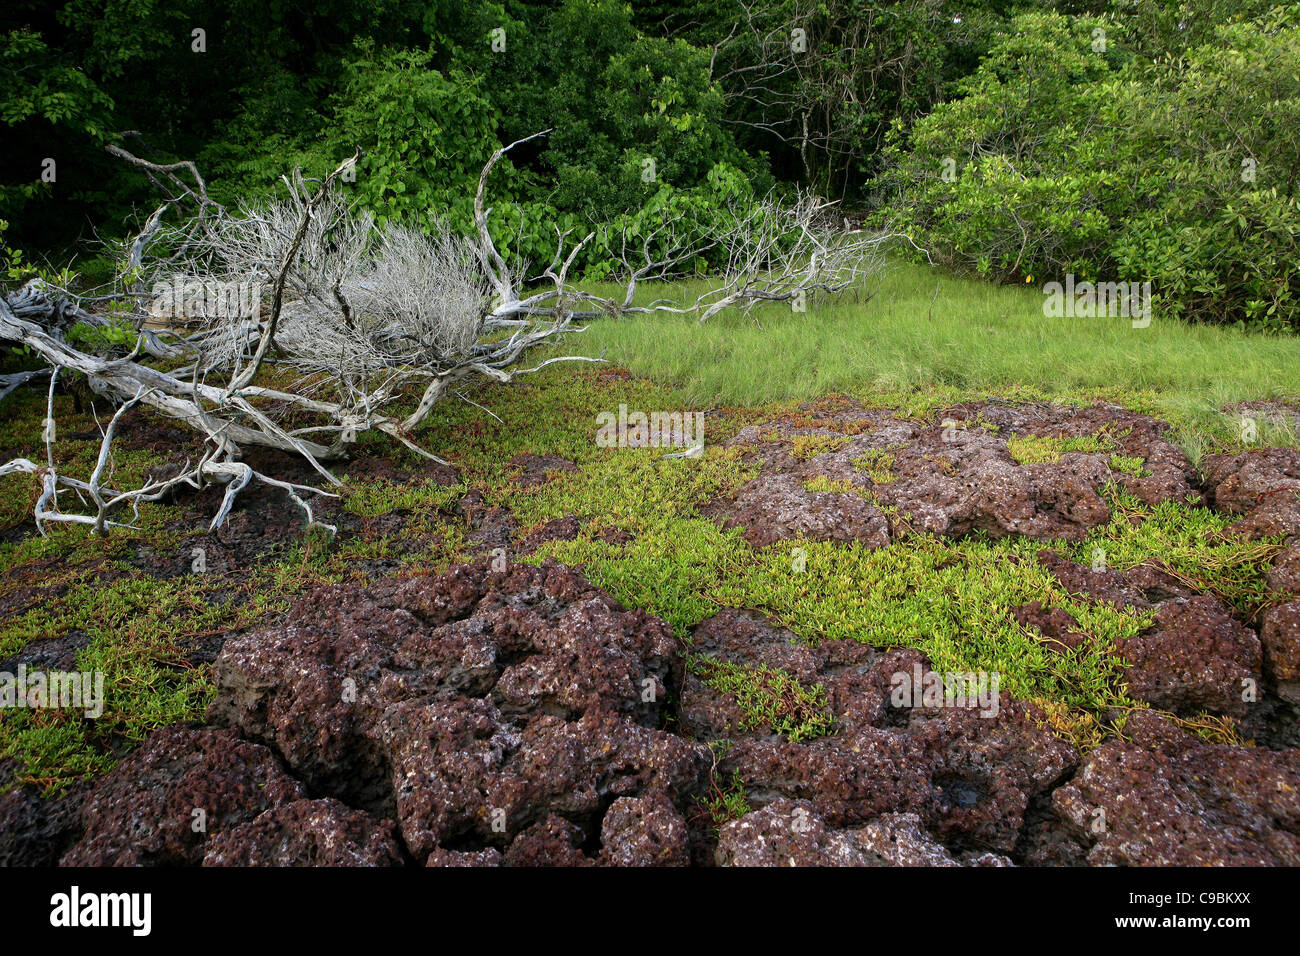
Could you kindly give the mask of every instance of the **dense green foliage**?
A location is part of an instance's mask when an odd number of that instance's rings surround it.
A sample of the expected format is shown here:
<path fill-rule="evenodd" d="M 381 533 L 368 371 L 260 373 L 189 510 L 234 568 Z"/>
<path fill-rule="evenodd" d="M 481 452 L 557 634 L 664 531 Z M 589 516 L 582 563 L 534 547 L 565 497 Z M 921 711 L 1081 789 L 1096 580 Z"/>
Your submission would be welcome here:
<path fill-rule="evenodd" d="M 102 151 L 116 141 L 153 160 L 195 158 L 220 200 L 265 194 L 295 165 L 318 175 L 361 148 L 354 196 L 381 217 L 468 226 L 478 170 L 497 146 L 550 129 L 511 154 L 494 176 L 492 229 L 511 254 L 535 265 L 549 261 L 556 231 L 612 224 L 646 230 L 668 213 L 684 212 L 703 229 L 726 229 L 726 204 L 794 183 L 847 203 L 850 211 L 902 229 L 949 265 L 1002 281 L 1151 281 L 1160 313 L 1280 332 L 1300 324 L 1298 180 L 1300 176 L 1300 6 L 1271 0 L 955 0 L 825 0 L 642 2 L 615 0 L 379 0 L 363 7 L 334 0 L 11 0 L 0 20 L 0 265 L 46 257 L 62 261 L 94 251 L 94 239 L 124 234 L 154 199 L 142 177 Z M 597 278 L 610 266 L 609 249 L 597 240 L 578 265 Z"/>
<path fill-rule="evenodd" d="M 947 261 L 1004 281 L 1058 280 L 1068 273 L 1090 281 L 1152 282 L 1156 301 L 1165 313 L 1280 331 L 1300 325 L 1300 194 L 1300 145 L 1294 133 L 1300 118 L 1300 8 L 1292 7 L 1194 32 L 1204 42 L 1175 52 L 1119 21 L 1036 13 L 1018 16 L 954 98 L 905 130 L 899 123 L 888 150 L 892 166 L 881 182 L 890 195 L 890 213 Z"/>
<path fill-rule="evenodd" d="M 0 212 L 13 226 L 14 243 L 47 250 L 87 237 L 90 224 L 114 234 L 124 230 L 131 203 L 149 201 L 146 184 L 100 151 L 121 130 L 139 131 L 125 145 L 153 159 L 195 158 L 221 201 L 267 192 L 294 165 L 319 175 L 359 147 L 363 152 L 354 187 L 358 199 L 380 216 L 426 221 L 435 215 L 467 227 L 479 170 L 500 144 L 551 128 L 549 137 L 513 154 L 494 178 L 495 225 L 505 245 L 533 263 L 549 261 L 556 227 L 571 228 L 686 203 L 711 207 L 738 190 L 771 186 L 764 158 L 742 151 L 724 120 L 724 94 L 710 78 L 707 51 L 683 41 L 642 35 L 634 28 L 630 6 L 608 0 L 567 0 L 561 3 L 388 2 L 363 13 L 353 5 L 273 3 L 117 3 L 112 0 L 76 0 L 52 12 L 21 2 L 0 28 L 0 122 L 17 148 L 5 150 Z M 47 156 L 57 162 L 54 182 L 41 182 Z"/>

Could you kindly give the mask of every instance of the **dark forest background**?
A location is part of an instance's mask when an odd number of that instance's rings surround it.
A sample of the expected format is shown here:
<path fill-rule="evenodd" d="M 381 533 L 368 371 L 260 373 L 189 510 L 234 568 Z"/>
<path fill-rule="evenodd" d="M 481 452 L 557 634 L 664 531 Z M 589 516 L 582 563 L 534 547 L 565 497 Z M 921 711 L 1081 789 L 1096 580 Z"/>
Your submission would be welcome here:
<path fill-rule="evenodd" d="M 1300 4 L 1252 0 L 1118 0 L 1090 3 L 1006 0 L 868 2 L 695 0 L 685 2 L 394 0 L 9 0 L 0 14 L 0 266 L 14 282 L 36 269 L 76 262 L 84 276 L 111 277 L 102 242 L 128 233 L 157 200 L 144 176 L 103 150 L 113 142 L 151 160 L 193 159 L 223 203 L 266 196 L 295 165 L 318 176 L 361 147 L 354 197 L 379 215 L 420 224 L 439 216 L 467 229 L 479 170 L 496 147 L 547 128 L 553 132 L 516 150 L 493 178 L 494 225 L 515 257 L 548 259 L 555 228 L 609 222 L 631 229 L 686 206 L 702 224 L 719 205 L 801 186 L 838 202 L 852 220 L 903 231 L 948 268 L 1007 283 L 1063 277 L 1154 282 L 1162 309 L 1192 319 L 1289 332 L 1300 323 L 1300 198 Z M 609 262 L 595 242 L 580 266 L 596 278 Z"/>

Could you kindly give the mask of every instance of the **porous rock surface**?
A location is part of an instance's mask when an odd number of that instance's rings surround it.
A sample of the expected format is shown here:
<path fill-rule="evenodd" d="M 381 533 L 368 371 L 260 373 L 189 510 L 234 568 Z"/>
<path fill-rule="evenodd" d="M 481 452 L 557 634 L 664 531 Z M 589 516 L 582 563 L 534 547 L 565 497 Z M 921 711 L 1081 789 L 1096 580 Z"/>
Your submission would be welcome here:
<path fill-rule="evenodd" d="M 761 809 L 723 826 L 715 855 L 720 866 L 925 866 L 948 867 L 964 865 L 987 866 L 1013 865 L 1007 858 L 991 853 L 976 854 L 961 862 L 924 830 L 916 813 L 886 813 L 857 828 L 830 829 L 811 803 L 780 798 Z"/>
<path fill-rule="evenodd" d="M 1262 651 L 1257 633 L 1237 622 L 1217 599 L 1207 596 L 1166 600 L 1157 607 L 1154 626 L 1133 638 L 1117 643 L 1116 651 L 1129 663 L 1125 671 L 1131 695 L 1173 713 L 1189 716 L 1206 711 L 1240 718 L 1247 716 L 1261 677 Z"/>
<path fill-rule="evenodd" d="M 745 427 L 727 444 L 739 447 L 761 467 L 761 474 L 730 496 L 708 504 L 703 513 L 743 532 L 756 547 L 794 537 L 837 541 L 858 540 L 870 547 L 884 547 L 900 524 L 952 537 L 982 530 L 993 536 L 1021 535 L 1032 538 L 1078 540 L 1111 517 L 1099 491 L 1111 481 L 1146 501 L 1198 499 L 1195 471 L 1182 451 L 1165 437 L 1167 423 L 1111 405 L 1074 408 L 1041 404 L 1017 406 L 984 403 L 955 406 L 928 423 L 903 420 L 888 412 L 855 407 L 799 424 L 783 421 Z M 1020 465 L 1007 449 L 1010 436 L 1062 439 L 1093 438 L 1103 435 L 1116 456 L 1144 459 L 1141 475 L 1112 468 L 1111 452 L 1067 452 L 1055 461 Z M 807 488 L 817 478 L 839 483 L 835 492 Z M 830 443 L 819 453 L 799 453 L 800 439 L 816 452 L 818 438 Z"/>
<path fill-rule="evenodd" d="M 379 866 L 400 865 L 403 861 L 402 851 L 395 837 L 395 827 L 391 821 L 377 819 L 361 811 L 353 810 L 333 798 L 297 800 L 265 811 L 252 820 L 222 831 L 205 843 L 203 866 Z"/>
<path fill-rule="evenodd" d="M 677 644 L 664 624 L 638 611 L 625 611 L 579 576 L 551 562 L 542 568 L 518 564 L 498 575 L 482 565 L 457 567 L 445 575 L 333 589 L 300 606 L 282 627 L 228 641 L 214 669 L 218 690 L 209 718 L 275 748 L 313 790 L 397 818 L 408 851 L 421 860 L 438 846 L 474 841 L 501 846 L 553 813 L 592 825 L 611 801 L 655 788 L 673 793 L 693 792 L 710 764 L 705 747 L 659 729 L 676 659 Z"/>
<path fill-rule="evenodd" d="M 156 732 L 108 774 L 98 780 L 81 807 L 82 838 L 61 859 L 65 866 L 197 865 L 202 862 L 207 839 L 255 819 L 268 810 L 307 797 L 304 786 L 286 774 L 274 754 L 265 747 L 240 739 L 228 730 L 174 726 Z"/>
<path fill-rule="evenodd" d="M 1210 500 L 1219 510 L 1251 516 L 1262 506 L 1276 502 L 1292 502 L 1300 491 L 1300 450 L 1283 448 L 1262 448 L 1249 450 L 1236 455 L 1217 454 L 1207 455 L 1202 463 Z M 1296 533 L 1300 528 L 1293 528 L 1289 533 Z"/>
<path fill-rule="evenodd" d="M 83 793 L 46 801 L 24 788 L 0 797 L 0 862 L 90 864 L 545 866 L 1300 864 L 1300 750 L 1208 743 L 1152 711 L 1131 713 L 1122 732 L 1084 756 L 1049 731 L 1041 711 L 1002 692 L 994 709 L 895 700 L 899 678 L 930 671 L 922 653 L 834 640 L 811 646 L 753 612 L 725 609 L 698 625 L 683 648 L 662 621 L 621 606 L 574 571 L 551 562 L 496 571 L 485 561 L 438 574 L 339 586 L 307 596 L 276 626 L 227 638 L 213 669 L 217 690 L 207 725 L 163 728 Z M 886 547 L 904 525 L 956 536 L 974 531 L 1076 540 L 1111 518 L 1099 490 L 1113 480 L 1146 501 L 1197 499 L 1241 518 L 1228 531 L 1251 537 L 1291 535 L 1268 573 L 1277 600 L 1249 622 L 1156 565 L 1098 571 L 1046 550 L 1038 558 L 1070 594 L 1152 615 L 1152 625 L 1119 647 L 1131 695 L 1173 714 L 1241 717 L 1249 682 L 1294 704 L 1300 693 L 1300 614 L 1294 601 L 1300 477 L 1296 454 L 1272 449 L 1208 458 L 1202 484 L 1157 421 L 1108 406 L 1079 409 L 985 404 L 952 408 L 927 425 L 851 406 L 826 419 L 744 429 L 733 442 L 761 466 L 759 478 L 703 510 L 760 546 L 798 536 Z M 797 742 L 743 713 L 737 701 L 683 665 L 682 651 L 741 667 L 780 669 L 807 688 L 819 688 L 825 734 Z M 1041 465 L 1017 465 L 1005 448 L 1009 434 L 1075 438 L 1104 430 L 1119 455 L 1145 459 L 1141 476 L 1111 470 L 1109 454 L 1071 453 Z M 1058 653 L 1075 653 L 1089 638 L 1072 614 L 1037 602 L 1010 611 Z M 737 778 L 750 811 L 715 828 L 704 802 Z M 510 521 L 483 513 L 470 522 L 488 544 L 511 541 Z M 546 480 L 564 462 L 516 461 L 522 481 Z M 795 456 L 796 437 L 839 438 L 831 451 Z M 573 536 L 578 520 L 565 518 L 536 531 L 537 538 Z M 871 481 L 884 462 L 871 451 L 888 453 L 890 481 Z"/>
<path fill-rule="evenodd" d="M 1271 675 L 1276 682 L 1279 696 L 1294 704 L 1300 704 L 1300 601 L 1272 607 L 1264 613 L 1260 635 Z"/>
<path fill-rule="evenodd" d="M 1107 742 L 1089 756 L 1073 780 L 1053 793 L 1052 806 L 1085 850 L 1087 863 L 1094 865 L 1174 866 L 1235 865 L 1296 865 L 1300 860 L 1300 751 L 1209 744 L 1150 711 L 1131 715 L 1124 732 L 1128 739 Z"/>
<path fill-rule="evenodd" d="M 1121 572 L 1088 568 L 1049 550 L 1039 553 L 1039 560 L 1072 595 L 1127 608 L 1154 612 L 1154 623 L 1135 637 L 1118 643 L 1114 651 L 1126 662 L 1123 668 L 1131 695 L 1177 715 L 1188 716 L 1206 712 L 1243 719 L 1251 713 L 1251 705 L 1258 697 L 1262 673 L 1262 649 L 1259 635 L 1236 620 L 1219 599 L 1206 595 L 1194 596 L 1150 567 L 1140 567 Z"/>
<path fill-rule="evenodd" d="M 748 613 L 727 610 L 698 626 L 692 649 L 737 665 L 781 668 L 805 686 L 823 686 L 834 722 L 832 733 L 799 743 L 773 734 L 767 726 L 745 730 L 737 724 L 734 700 L 688 675 L 682 690 L 682 727 L 701 739 L 728 739 L 731 745 L 719 765 L 724 775 L 740 774 L 752 804 L 760 805 L 780 799 L 803 800 L 831 827 L 857 827 L 885 814 L 910 813 L 947 844 L 1007 853 L 1013 850 L 1029 804 L 1063 779 L 1079 757 L 1072 747 L 1041 727 L 1028 707 L 1001 694 L 994 708 L 941 706 L 895 706 L 893 686 L 931 671 L 923 655 L 911 650 L 884 652 L 853 642 L 827 641 L 814 648 L 796 642 L 794 634 Z"/>

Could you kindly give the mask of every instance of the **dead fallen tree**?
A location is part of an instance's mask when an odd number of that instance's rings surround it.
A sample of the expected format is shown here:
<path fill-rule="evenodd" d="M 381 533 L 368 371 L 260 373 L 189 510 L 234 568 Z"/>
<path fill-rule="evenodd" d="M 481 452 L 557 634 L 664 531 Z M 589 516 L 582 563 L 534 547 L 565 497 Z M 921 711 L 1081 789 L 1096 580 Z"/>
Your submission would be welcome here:
<path fill-rule="evenodd" d="M 357 161 L 354 155 L 319 182 L 286 176 L 284 200 L 229 209 L 212 202 L 193 164 L 154 165 L 114 146 L 115 154 L 143 169 L 167 196 L 123 250 L 122 281 L 105 296 L 81 296 L 34 281 L 0 299 L 0 343 L 30 348 L 51 367 L 45 464 L 19 458 L 0 466 L 0 475 L 27 472 L 42 484 L 34 515 L 38 525 L 64 520 L 106 531 L 116 510 L 154 501 L 182 486 L 225 485 L 226 494 L 211 527 L 223 524 L 239 492 L 254 480 L 280 487 L 312 522 L 311 495 L 330 493 L 257 472 L 241 460 L 245 448 L 270 448 L 302 457 L 330 487 L 341 484 L 330 470 L 366 432 L 383 432 L 430 460 L 446 463 L 411 437 L 437 404 L 473 379 L 507 382 L 559 362 L 600 360 L 576 355 L 552 356 L 525 368 L 527 353 L 584 328 L 574 322 L 615 314 L 694 312 L 704 321 L 726 308 L 746 308 L 847 289 L 877 267 L 884 238 L 829 229 L 823 207 L 807 198 L 786 209 L 771 201 L 738 213 L 724 236 L 701 236 L 694 224 L 672 217 L 635 242 L 622 236 L 624 295 L 614 300 L 583 291 L 569 278 L 574 263 L 597 233 L 576 240 L 557 231 L 555 256 L 541 274 L 526 281 L 523 268 L 508 265 L 490 236 L 485 195 L 491 170 L 516 143 L 496 151 L 482 170 L 475 198 L 475 235 L 458 235 L 437 221 L 422 231 L 398 224 L 379 225 L 341 198 L 337 182 Z M 204 438 L 204 453 L 169 477 L 123 492 L 102 485 L 116 427 L 125 411 L 140 405 L 186 425 Z M 97 466 L 87 480 L 59 474 L 53 451 L 53 393 L 60 375 L 83 374 L 92 390 L 118 407 L 103 435 Z M 710 249 L 725 252 L 726 267 L 714 288 L 689 305 L 636 303 L 637 283 L 670 276 L 674 268 Z M 136 343 L 126 356 L 74 345 L 67 332 L 76 325 L 120 328 L 125 320 Z M 64 511 L 59 494 L 76 496 L 80 510 Z"/>

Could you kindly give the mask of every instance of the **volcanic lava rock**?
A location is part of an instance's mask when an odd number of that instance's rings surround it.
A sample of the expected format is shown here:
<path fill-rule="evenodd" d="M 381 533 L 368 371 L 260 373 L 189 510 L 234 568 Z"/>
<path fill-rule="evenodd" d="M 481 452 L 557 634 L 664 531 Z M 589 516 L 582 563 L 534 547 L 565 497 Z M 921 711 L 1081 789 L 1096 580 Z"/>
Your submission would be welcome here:
<path fill-rule="evenodd" d="M 512 867 L 579 867 L 592 865 L 592 861 L 580 849 L 584 834 L 581 829 L 565 819 L 553 814 L 527 828 L 515 838 L 503 855 L 502 865 Z"/>
<path fill-rule="evenodd" d="M 1271 589 L 1284 595 L 1300 597 L 1300 542 L 1278 554 L 1269 570 L 1265 575 L 1265 579 Z"/>
<path fill-rule="evenodd" d="M 600 863 L 607 865 L 630 867 L 671 866 L 687 866 L 690 861 L 687 823 L 663 791 L 651 790 L 645 796 L 637 798 L 619 798 L 609 808 L 602 823 Z"/>
<path fill-rule="evenodd" d="M 1128 662 L 1125 672 L 1132 695 L 1180 715 L 1209 711 L 1241 718 L 1251 710 L 1251 688 L 1258 686 L 1262 660 L 1259 639 L 1253 631 L 1236 621 L 1216 598 L 1204 595 L 1194 596 L 1172 576 L 1156 567 L 1140 566 L 1124 572 L 1091 569 L 1045 549 L 1037 559 L 1073 595 L 1141 611 L 1156 609 L 1155 624 L 1135 637 L 1117 643 L 1114 651 Z"/>
<path fill-rule="evenodd" d="M 826 693 L 826 716 L 833 717 L 840 732 L 863 726 L 882 726 L 892 718 L 889 711 L 890 678 L 894 673 L 907 672 L 924 657 L 912 650 L 884 652 L 855 641 L 824 641 L 814 647 L 798 639 L 790 630 L 776 627 L 756 612 L 726 608 L 695 627 L 690 650 L 713 660 L 754 670 L 763 667 L 782 671 L 806 687 L 820 686 Z M 694 674 L 685 675 L 680 702 L 682 726 L 698 739 L 715 740 L 744 734 L 762 736 L 772 733 L 766 723 L 742 732 L 746 720 L 732 695 L 714 689 Z"/>
<path fill-rule="evenodd" d="M 728 738 L 732 743 L 717 768 L 725 780 L 738 773 L 751 803 L 760 807 L 778 799 L 805 800 L 830 827 L 856 827 L 884 814 L 915 812 L 939 842 L 1008 852 L 1013 848 L 1028 805 L 1066 775 L 1078 759 L 1073 748 L 1040 727 L 1025 706 L 998 694 L 984 712 L 973 706 L 922 706 L 920 699 L 895 708 L 892 688 L 929 669 L 922 655 L 912 650 L 885 653 L 851 642 L 826 641 L 814 648 L 796 641 L 794 635 L 750 613 L 727 610 L 697 626 L 691 650 L 741 666 L 781 668 L 807 688 L 822 686 L 834 721 L 832 733 L 799 743 L 777 735 L 765 724 L 745 729 L 733 699 L 688 675 L 682 690 L 682 725 L 702 739 Z"/>
<path fill-rule="evenodd" d="M 279 625 L 228 639 L 213 669 L 217 690 L 209 718 L 229 729 L 175 727 L 160 731 L 89 790 L 75 818 L 23 791 L 0 798 L 0 822 L 44 835 L 21 844 L 0 836 L 0 859 L 42 861 L 63 852 L 63 863 L 252 865 L 661 866 L 714 861 L 726 865 L 1001 865 L 1027 863 L 1297 863 L 1300 859 L 1300 752 L 1207 744 L 1151 712 L 1131 715 L 1124 739 L 1106 742 L 1079 767 L 1079 753 L 1046 729 L 1045 714 L 988 686 L 989 696 L 932 700 L 918 690 L 932 665 L 914 649 L 881 650 L 852 641 L 805 642 L 755 612 L 726 609 L 699 624 L 692 635 L 693 672 L 683 674 L 677 642 L 663 622 L 619 605 L 576 573 L 552 562 L 493 571 L 488 564 L 461 565 L 443 574 L 332 587 L 303 598 Z M 1266 611 L 1261 641 L 1214 598 L 1194 595 L 1159 566 L 1099 572 L 1044 551 L 1039 558 L 1071 593 L 1155 613 L 1155 625 L 1122 645 L 1132 692 L 1173 711 L 1243 715 L 1242 680 L 1272 677 L 1283 696 L 1300 681 L 1299 614 L 1294 603 Z M 784 674 L 808 691 L 775 702 L 816 720 L 812 739 L 790 740 L 789 721 L 753 717 L 698 661 Z M 753 812 L 723 826 L 715 848 L 697 800 L 738 779 Z M 1023 626 L 1067 647 L 1085 639 L 1075 618 L 1036 602 L 1013 610 Z M 875 418 L 861 438 L 921 431 Z"/>
<path fill-rule="evenodd" d="M 578 537 L 581 530 L 581 522 L 576 516 L 568 515 L 563 517 L 551 520 L 524 537 L 518 544 L 517 549 L 520 554 L 529 554 L 535 551 L 547 542 L 558 540 L 572 540 Z"/>
<path fill-rule="evenodd" d="M 487 505 L 481 492 L 475 489 L 468 492 L 452 504 L 450 511 L 462 517 L 468 529 L 467 539 L 481 549 L 509 549 L 517 530 L 517 523 L 508 509 Z"/>
<path fill-rule="evenodd" d="M 716 855 L 719 866 L 862 866 L 881 865 L 882 861 L 860 848 L 851 833 L 827 828 L 823 819 L 809 802 L 780 798 L 763 807 L 721 827 Z"/>
<path fill-rule="evenodd" d="M 889 525 L 883 511 L 855 494 L 808 491 L 797 476 L 787 474 L 761 475 L 743 486 L 728 504 L 705 510 L 709 516 L 722 516 L 724 528 L 743 527 L 746 540 L 755 547 L 767 546 L 778 541 L 796 538 L 845 542 L 859 540 L 869 547 L 883 547 L 889 543 Z"/>
<path fill-rule="evenodd" d="M 1124 672 L 1132 695 L 1181 716 L 1207 711 L 1241 718 L 1250 710 L 1250 688 L 1258 686 L 1262 664 L 1261 644 L 1255 632 L 1234 620 L 1218 600 L 1208 596 L 1163 601 L 1157 608 L 1155 626 L 1116 645 L 1116 651 L 1129 663 Z"/>
<path fill-rule="evenodd" d="M 82 838 L 61 859 L 64 866 L 97 866 L 198 865 L 204 858 L 207 841 L 250 821 L 265 811 L 307 797 L 302 785 L 286 775 L 270 749 L 239 739 L 228 730 L 174 726 L 155 731 L 113 770 L 97 780 L 81 807 Z"/>
<path fill-rule="evenodd" d="M 54 866 L 80 835 L 79 812 L 85 789 L 77 784 L 55 798 L 43 798 L 31 787 L 17 787 L 0 796 L 0 867 L 29 866 Z"/>
<path fill-rule="evenodd" d="M 1057 653 L 1075 649 L 1087 642 L 1088 636 L 1081 630 L 1078 621 L 1068 612 L 1059 608 L 1047 608 L 1039 601 L 1033 601 L 1028 604 L 1010 609 L 1013 617 L 1032 634 L 1036 632 L 1049 649 Z"/>
<path fill-rule="evenodd" d="M 722 827 L 715 858 L 720 866 L 928 866 L 951 867 L 962 864 L 925 831 L 918 816 L 910 813 L 884 814 L 857 828 L 837 829 L 828 827 L 811 803 L 781 798 Z M 991 854 L 982 854 L 970 860 L 973 865 L 1009 865 L 1010 860 Z"/>
<path fill-rule="evenodd" d="M 690 866 L 689 836 L 685 820 L 664 791 L 649 791 L 642 797 L 618 797 L 606 812 L 601 828 L 601 864 L 608 866 Z"/>
<path fill-rule="evenodd" d="M 1112 404 L 1098 403 L 1085 407 L 1043 404 L 1009 405 L 996 402 L 962 404 L 941 414 L 941 418 L 982 421 L 996 428 L 999 438 L 1027 435 L 1066 439 L 1095 438 L 1112 447 L 1115 454 L 1143 462 L 1139 474 L 1113 470 L 1109 478 L 1150 506 L 1165 500 L 1199 499 L 1195 468 L 1179 447 L 1168 439 L 1169 423 Z"/>
<path fill-rule="evenodd" d="M 1295 704 L 1300 704 L 1300 601 L 1270 608 L 1264 615 L 1260 636 L 1272 675 L 1277 684 L 1278 696 Z"/>
<path fill-rule="evenodd" d="M 863 728 L 852 733 L 800 743 L 778 740 L 744 738 L 737 740 L 719 766 L 723 774 L 739 773 L 752 803 L 763 804 L 779 797 L 808 800 L 831 826 L 854 826 L 886 813 L 915 812 L 938 839 L 950 845 L 988 848 L 1002 853 L 1013 850 L 1029 801 L 1051 789 L 1073 766 L 1078 756 L 1071 746 L 1038 728 L 1017 705 L 1005 704 L 997 719 L 982 718 L 972 710 L 949 710 L 927 719 L 917 719 L 902 730 Z"/>
<path fill-rule="evenodd" d="M 730 663 L 748 666 L 764 665 L 785 670 L 800 680 L 811 680 L 838 668 L 873 663 L 877 654 L 874 648 L 855 641 L 824 641 L 813 647 L 789 630 L 775 626 L 758 612 L 728 608 L 721 611 L 697 625 L 692 635 L 691 651 Z"/>
<path fill-rule="evenodd" d="M 1184 454 L 1165 438 L 1166 423 L 1104 404 L 1082 409 L 1045 405 L 1014 407 L 989 404 L 951 408 L 936 424 L 922 426 L 876 415 L 846 419 L 842 413 L 810 428 L 782 421 L 744 428 L 729 442 L 760 463 L 761 473 L 732 497 L 713 501 L 701 511 L 729 527 L 740 526 L 755 547 L 798 536 L 821 540 L 859 540 L 874 548 L 884 546 L 902 525 L 954 537 L 981 530 L 993 536 L 1022 535 L 1033 538 L 1079 540 L 1111 518 L 1100 489 L 1114 481 L 1148 503 L 1197 498 L 1194 470 Z M 1108 449 L 1104 452 L 1066 452 L 1054 461 L 1020 464 L 1008 452 L 1007 438 L 1015 435 L 1058 440 L 1088 438 Z M 1112 468 L 1113 453 L 1143 462 L 1139 474 Z M 844 490 L 809 492 L 804 483 L 818 477 L 845 485 Z M 896 512 L 894 529 L 879 524 L 882 509 Z"/>
<path fill-rule="evenodd" d="M 1249 539 L 1284 536 L 1293 546 L 1300 535 L 1300 496 L 1288 489 L 1275 494 L 1269 494 L 1244 517 L 1230 525 L 1225 532 Z"/>
<path fill-rule="evenodd" d="M 267 810 L 251 821 L 223 831 L 207 841 L 203 861 L 203 866 L 382 866 L 401 865 L 403 860 L 393 823 L 349 808 L 332 798 L 314 800 L 299 800 Z"/>
<path fill-rule="evenodd" d="M 1038 560 L 1072 596 L 1110 604 L 1115 607 L 1143 611 L 1169 600 L 1194 597 L 1194 593 L 1169 572 L 1148 564 L 1139 565 L 1121 572 L 1109 570 L 1096 570 L 1072 561 L 1050 549 L 1039 552 Z"/>
<path fill-rule="evenodd" d="M 1300 450 L 1284 448 L 1250 449 L 1235 456 L 1222 454 L 1206 455 L 1202 463 L 1211 502 L 1220 511 L 1249 515 L 1270 499 L 1295 501 L 1296 493 L 1300 493 Z M 1285 533 L 1298 533 L 1299 526 Z"/>
<path fill-rule="evenodd" d="M 951 477 L 932 470 L 930 462 L 917 455 L 899 456 L 895 468 L 900 476 L 878 495 L 882 504 L 895 506 L 919 528 L 954 537 L 981 530 L 996 538 L 1014 534 L 1039 539 L 1080 539 L 1094 528 L 1110 520 L 1110 511 L 1097 492 L 1110 475 L 1102 456 L 1071 454 L 1052 464 L 1017 465 L 993 438 L 981 433 L 961 437 L 951 458 L 958 473 Z"/>
<path fill-rule="evenodd" d="M 1218 510 L 1246 515 L 1227 529 L 1228 533 L 1252 539 L 1285 536 L 1291 552 L 1279 555 L 1268 578 L 1271 587 L 1290 593 L 1300 592 L 1300 558 L 1296 557 L 1297 538 L 1300 534 L 1300 451 L 1286 448 L 1251 449 L 1238 455 L 1208 455 L 1203 462 L 1211 500 Z"/>
<path fill-rule="evenodd" d="M 1094 865 L 1170 866 L 1297 865 L 1300 861 L 1300 750 L 1271 751 L 1258 748 L 1210 744 L 1185 732 L 1151 711 L 1131 714 L 1126 727 L 1127 741 L 1112 740 L 1091 753 L 1072 782 L 1054 791 L 1052 802 L 1057 813 L 1087 849 L 1087 862 Z"/>
<path fill-rule="evenodd" d="M 1038 560 L 1072 596 L 1088 598 L 1094 601 L 1108 603 L 1119 608 L 1149 609 L 1150 604 L 1140 589 L 1123 573 L 1107 570 L 1096 570 L 1070 560 L 1051 550 L 1039 551 Z"/>
<path fill-rule="evenodd" d="M 499 867 L 502 863 L 502 855 L 499 849 L 491 848 L 474 851 L 454 851 L 438 848 L 431 852 L 426 860 L 426 867 L 455 867 L 462 868 L 485 867 Z"/>
<path fill-rule="evenodd" d="M 533 487 L 546 483 L 557 473 L 579 471 L 578 467 L 574 462 L 557 455 L 538 455 L 531 453 L 525 453 L 510 460 L 507 464 L 518 471 L 520 476 L 514 482 L 521 487 Z"/>
<path fill-rule="evenodd" d="M 398 817 L 406 843 L 413 855 L 422 856 L 436 844 L 473 837 L 484 843 L 512 836 L 552 812 L 582 823 L 584 832 L 593 832 L 603 804 L 616 797 L 637 795 L 651 788 L 693 794 L 701 787 L 710 762 L 707 748 L 671 734 L 643 727 L 606 709 L 592 709 L 572 723 L 555 716 L 542 716 L 519 726 L 493 710 L 489 701 L 460 701 L 449 705 L 409 706 L 398 724 L 387 724 L 382 742 L 391 755 Z"/>
<path fill-rule="evenodd" d="M 1196 594 L 1171 573 L 1150 564 L 1141 564 L 1126 570 L 1122 575 L 1125 581 L 1137 589 L 1148 603 L 1157 604 L 1173 599 L 1194 597 Z"/>
<path fill-rule="evenodd" d="M 408 851 L 421 860 L 445 843 L 461 851 L 468 844 L 505 846 L 524 830 L 557 814 L 592 836 L 608 803 L 654 789 L 684 800 L 701 786 L 711 760 L 707 747 L 659 730 L 677 662 L 677 644 L 665 624 L 639 611 L 627 611 L 573 572 L 550 561 L 543 566 L 515 565 L 500 574 L 481 564 L 459 566 L 443 575 L 325 589 L 299 604 L 282 626 L 228 640 L 213 670 L 218 690 L 208 718 L 274 747 L 313 790 L 397 819 Z"/>

